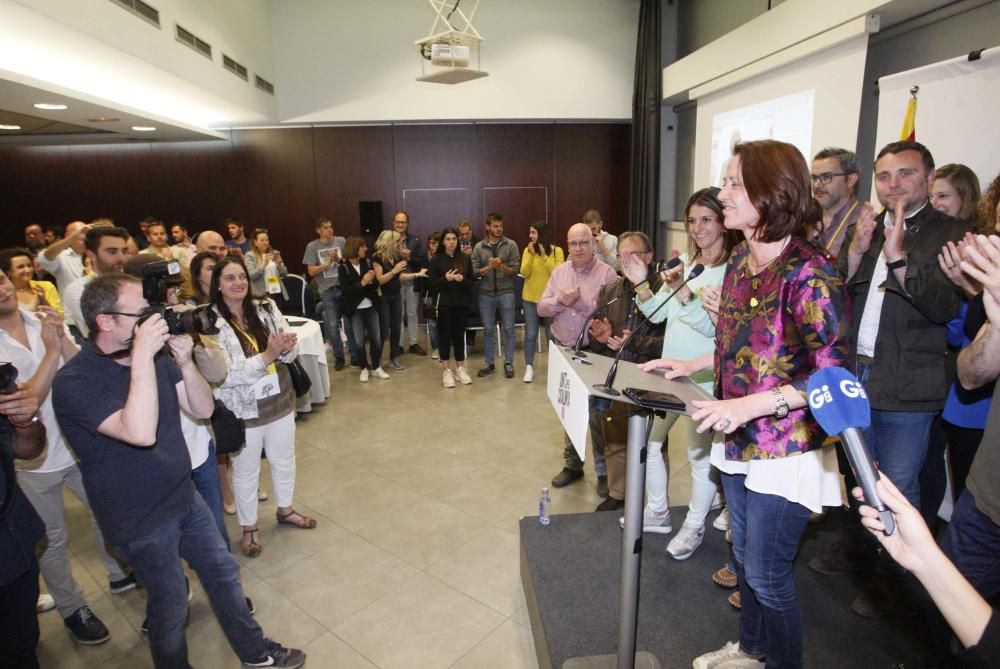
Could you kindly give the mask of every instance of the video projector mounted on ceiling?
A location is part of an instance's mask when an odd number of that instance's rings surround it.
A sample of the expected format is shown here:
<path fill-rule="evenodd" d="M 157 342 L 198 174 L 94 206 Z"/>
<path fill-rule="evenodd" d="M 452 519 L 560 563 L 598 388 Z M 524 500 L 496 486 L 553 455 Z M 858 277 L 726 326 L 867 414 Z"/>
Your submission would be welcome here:
<path fill-rule="evenodd" d="M 456 84 L 489 76 L 487 72 L 479 69 L 479 48 L 483 38 L 471 23 L 478 8 L 479 0 L 472 0 L 468 16 L 461 6 L 463 0 L 428 0 L 436 15 L 428 36 L 415 42 L 422 58 L 422 76 L 417 77 L 417 81 L 446 84 Z M 468 67 L 474 59 L 477 68 Z M 466 0 L 466 10 L 471 2 Z"/>

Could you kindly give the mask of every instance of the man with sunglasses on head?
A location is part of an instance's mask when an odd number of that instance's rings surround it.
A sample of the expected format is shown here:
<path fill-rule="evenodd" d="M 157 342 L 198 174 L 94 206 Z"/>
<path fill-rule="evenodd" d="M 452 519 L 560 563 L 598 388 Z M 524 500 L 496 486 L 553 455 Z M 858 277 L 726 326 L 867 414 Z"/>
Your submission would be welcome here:
<path fill-rule="evenodd" d="M 846 231 L 856 223 L 862 211 L 861 203 L 857 197 L 857 190 L 859 179 L 859 160 L 855 153 L 842 148 L 828 147 L 817 153 L 812 161 L 811 178 L 813 195 L 823 211 L 822 226 L 819 243 L 829 254 L 835 257 L 839 255 Z"/>
<path fill-rule="evenodd" d="M 180 424 L 181 409 L 197 420 L 209 419 L 214 409 L 213 393 L 193 360 L 193 341 L 188 335 L 171 335 L 160 314 L 147 315 L 142 283 L 137 277 L 115 273 L 98 276 L 85 288 L 80 305 L 92 336 L 80 352 L 56 374 L 52 400 L 62 432 L 79 458 L 85 487 L 106 538 L 119 549 L 148 593 L 148 639 L 155 666 L 189 666 L 185 629 L 188 614 L 187 585 L 178 557 L 185 559 L 200 578 L 224 633 L 245 666 L 301 667 L 306 655 L 268 640 L 250 615 L 239 579 L 239 564 L 227 550 L 210 510 L 191 481 L 191 462 Z"/>

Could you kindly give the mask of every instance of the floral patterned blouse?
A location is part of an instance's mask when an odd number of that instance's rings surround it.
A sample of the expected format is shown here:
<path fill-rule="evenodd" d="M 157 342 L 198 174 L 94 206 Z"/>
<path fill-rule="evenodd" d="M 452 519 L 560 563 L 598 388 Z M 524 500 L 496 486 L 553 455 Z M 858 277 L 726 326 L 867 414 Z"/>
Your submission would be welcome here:
<path fill-rule="evenodd" d="M 793 237 L 779 257 L 755 276 L 751 276 L 748 262 L 749 248 L 746 241 L 739 244 L 730 257 L 722 287 L 715 350 L 716 396 L 722 399 L 738 398 L 790 384 L 805 395 L 810 374 L 824 366 L 845 366 L 848 353 L 848 295 L 837 271 L 821 251 L 804 240 Z M 725 450 L 726 460 L 762 460 L 803 453 L 823 446 L 825 435 L 806 408 L 791 410 L 785 419 L 766 416 L 751 421 L 728 437 Z"/>

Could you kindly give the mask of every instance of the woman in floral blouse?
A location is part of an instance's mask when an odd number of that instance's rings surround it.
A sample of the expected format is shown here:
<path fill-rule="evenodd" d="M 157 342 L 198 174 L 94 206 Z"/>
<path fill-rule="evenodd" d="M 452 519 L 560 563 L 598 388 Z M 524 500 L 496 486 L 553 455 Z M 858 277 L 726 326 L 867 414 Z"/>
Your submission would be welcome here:
<path fill-rule="evenodd" d="M 807 409 L 805 394 L 810 375 L 823 366 L 844 366 L 847 354 L 847 295 L 840 277 L 823 254 L 805 240 L 810 219 L 811 192 L 807 163 L 794 145 L 768 140 L 738 144 L 726 169 L 720 199 L 724 207 L 726 228 L 743 232 L 745 240 L 736 247 L 728 263 L 719 301 L 715 352 L 687 362 L 665 359 L 644 364 L 645 370 L 666 369 L 668 379 L 715 367 L 717 401 L 695 401 L 692 417 L 701 432 L 713 429 L 726 434 L 725 448 L 714 449 L 712 463 L 720 469 L 729 507 L 735 560 L 742 600 L 738 641 L 695 659 L 695 669 L 730 660 L 758 660 L 769 668 L 802 667 L 802 615 L 791 570 L 796 548 L 811 512 L 842 503 L 836 455 Z"/>

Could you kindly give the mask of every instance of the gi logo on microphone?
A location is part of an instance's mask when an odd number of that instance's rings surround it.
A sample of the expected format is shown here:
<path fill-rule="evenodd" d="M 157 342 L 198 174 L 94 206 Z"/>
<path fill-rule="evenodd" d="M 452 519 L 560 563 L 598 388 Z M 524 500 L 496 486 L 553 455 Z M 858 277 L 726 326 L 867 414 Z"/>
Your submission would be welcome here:
<path fill-rule="evenodd" d="M 819 409 L 828 403 L 832 403 L 834 399 L 828 384 L 823 385 L 809 393 L 808 400 L 810 408 L 814 410 Z M 839 385 L 839 390 L 844 396 L 852 399 L 857 398 L 867 399 L 867 396 L 862 386 L 859 382 L 848 379 L 843 379 Z"/>

